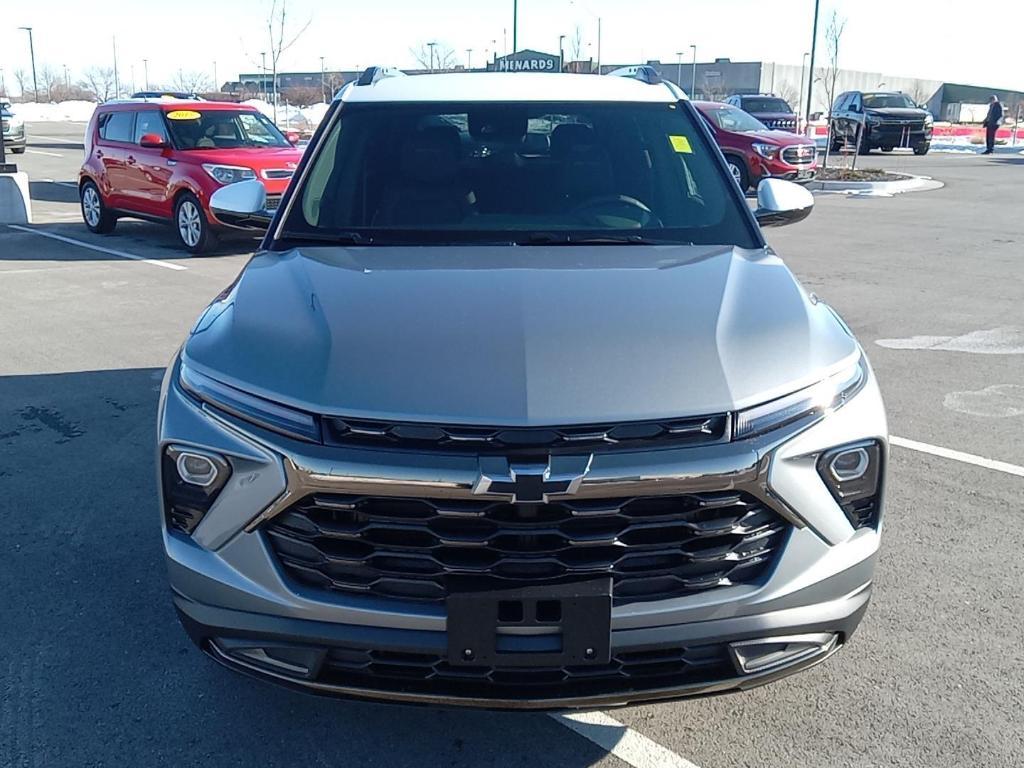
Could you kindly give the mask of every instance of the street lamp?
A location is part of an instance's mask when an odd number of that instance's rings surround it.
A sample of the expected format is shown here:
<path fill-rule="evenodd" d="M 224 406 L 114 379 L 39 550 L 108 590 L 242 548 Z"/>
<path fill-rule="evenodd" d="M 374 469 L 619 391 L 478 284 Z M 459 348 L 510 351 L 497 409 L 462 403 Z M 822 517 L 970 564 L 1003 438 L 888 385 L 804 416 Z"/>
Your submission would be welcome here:
<path fill-rule="evenodd" d="M 144 72 L 145 90 L 149 91 L 150 85 L 148 75 L 148 59 L 144 58 L 143 61 L 144 68 Z"/>
<path fill-rule="evenodd" d="M 693 57 L 692 72 L 690 98 L 695 98 L 696 88 L 696 82 L 697 48 L 694 43 L 689 46 L 692 50 Z"/>
<path fill-rule="evenodd" d="M 429 49 L 430 62 L 429 65 L 429 71 L 432 72 L 434 71 L 434 51 L 437 44 L 436 42 L 428 42 L 427 45 Z"/>
<path fill-rule="evenodd" d="M 512 30 L 513 44 L 513 54 L 518 50 L 517 41 L 518 11 L 518 0 L 513 0 L 513 26 Z"/>
<path fill-rule="evenodd" d="M 34 101 L 38 103 L 38 91 L 36 73 L 36 68 L 34 56 L 33 28 L 29 26 L 18 27 L 21 30 L 27 31 L 29 40 L 30 48 L 31 65 L 32 71 L 33 83 Z"/>
<path fill-rule="evenodd" d="M 564 53 L 563 42 L 567 35 L 563 35 L 559 35 L 559 41 L 558 45 L 559 55 L 559 72 L 563 72 L 565 67 L 564 62 Z"/>
<path fill-rule="evenodd" d="M 683 52 L 676 52 L 677 58 L 677 84 L 681 89 L 681 63 Z"/>
<path fill-rule="evenodd" d="M 471 58 L 473 50 L 472 48 L 465 49 L 467 54 L 466 67 L 467 71 L 472 69 Z"/>
<path fill-rule="evenodd" d="M 814 70 L 818 29 L 819 7 L 820 0 L 815 0 L 812 36 L 812 43 L 810 55 L 810 60 L 805 119 L 809 124 L 811 111 L 814 77 Z"/>
<path fill-rule="evenodd" d="M 265 101 L 267 97 L 266 80 L 266 74 L 267 72 L 265 60 L 266 52 L 260 52 L 262 64 L 261 67 L 261 76 L 260 80 L 262 96 Z"/>
<path fill-rule="evenodd" d="M 324 103 L 328 103 L 327 102 L 325 79 L 325 57 L 320 55 L 321 69 L 321 81 L 322 99 Z"/>

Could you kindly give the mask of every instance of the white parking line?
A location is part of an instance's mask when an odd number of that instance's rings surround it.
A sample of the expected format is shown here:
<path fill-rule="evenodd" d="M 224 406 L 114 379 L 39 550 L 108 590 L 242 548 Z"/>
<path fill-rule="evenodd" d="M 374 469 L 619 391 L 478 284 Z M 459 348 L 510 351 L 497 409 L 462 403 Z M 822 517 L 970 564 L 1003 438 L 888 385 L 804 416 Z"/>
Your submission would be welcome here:
<path fill-rule="evenodd" d="M 59 137 L 46 136 L 33 133 L 32 136 L 33 139 L 43 139 L 54 142 L 72 144 L 82 144 L 82 139 L 70 139 Z"/>
<path fill-rule="evenodd" d="M 680 756 L 602 712 L 583 712 L 579 713 L 554 713 L 550 715 L 553 719 L 582 736 L 634 768 L 699 768 L 695 764 Z"/>
<path fill-rule="evenodd" d="M 1020 477 L 1024 477 L 1024 466 L 1016 465 L 925 443 L 896 436 L 890 436 L 890 443 L 896 446 L 984 468 L 1001 472 Z"/>
<path fill-rule="evenodd" d="M 108 254 L 120 258 L 138 261 L 173 270 L 186 270 L 187 267 L 169 262 L 144 257 L 134 254 L 98 246 L 90 243 L 24 226 L 10 224 L 9 228 L 48 238 L 80 247 L 86 249 Z"/>
<path fill-rule="evenodd" d="M 79 184 L 69 181 L 58 181 L 53 179 L 47 178 L 39 179 L 39 181 L 46 183 L 50 183 L 58 185 L 63 186 L 69 187 L 77 189 Z"/>
<path fill-rule="evenodd" d="M 44 155 L 48 156 L 57 157 L 62 157 L 65 155 L 58 153 L 40 150 L 30 149 L 26 149 L 25 151 L 30 154 Z"/>

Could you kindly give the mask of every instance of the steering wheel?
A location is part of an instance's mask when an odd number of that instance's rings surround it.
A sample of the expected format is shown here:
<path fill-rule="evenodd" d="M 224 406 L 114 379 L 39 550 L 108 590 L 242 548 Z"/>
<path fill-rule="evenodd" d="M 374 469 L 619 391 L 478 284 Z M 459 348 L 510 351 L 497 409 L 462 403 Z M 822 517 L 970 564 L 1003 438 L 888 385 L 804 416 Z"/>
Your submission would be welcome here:
<path fill-rule="evenodd" d="M 623 195 L 605 195 L 587 199 L 572 209 L 571 215 L 578 216 L 585 224 L 600 227 L 608 227 L 607 222 L 601 217 L 612 217 L 623 218 L 636 222 L 637 227 L 641 228 L 651 226 L 661 228 L 663 224 L 647 205 L 634 197 Z"/>

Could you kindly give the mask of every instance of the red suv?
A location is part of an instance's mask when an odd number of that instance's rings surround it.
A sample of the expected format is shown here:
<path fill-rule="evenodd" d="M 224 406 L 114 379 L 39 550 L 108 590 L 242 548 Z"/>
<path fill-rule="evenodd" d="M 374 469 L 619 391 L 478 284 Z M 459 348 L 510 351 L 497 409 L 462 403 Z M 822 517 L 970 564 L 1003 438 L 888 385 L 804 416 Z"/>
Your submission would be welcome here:
<path fill-rule="evenodd" d="M 276 207 L 302 155 L 265 115 L 247 105 L 201 101 L 141 99 L 100 105 L 93 115 L 85 135 L 85 158 L 79 179 L 82 214 L 88 228 L 95 233 L 111 233 L 119 217 L 128 216 L 173 223 L 183 246 L 192 254 L 211 250 L 225 226 L 210 213 L 209 197 L 222 186 L 247 179 L 259 179 L 267 189 L 268 208 Z"/>
<path fill-rule="evenodd" d="M 697 101 L 693 104 L 705 118 L 726 160 L 733 176 L 744 192 L 764 178 L 772 177 L 801 182 L 814 179 L 817 169 L 817 152 L 815 142 L 807 137 L 786 131 L 772 130 L 743 110 L 725 103 Z"/>

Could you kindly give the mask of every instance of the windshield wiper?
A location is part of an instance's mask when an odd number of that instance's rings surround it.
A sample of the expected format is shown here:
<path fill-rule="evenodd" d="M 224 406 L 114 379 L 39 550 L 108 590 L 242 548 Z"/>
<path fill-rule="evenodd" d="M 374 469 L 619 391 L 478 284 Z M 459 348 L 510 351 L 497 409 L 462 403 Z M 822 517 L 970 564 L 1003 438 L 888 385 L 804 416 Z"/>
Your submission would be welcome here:
<path fill-rule="evenodd" d="M 282 233 L 280 239 L 340 245 L 351 245 L 362 246 L 375 244 L 375 240 L 358 232 L 352 231 L 341 231 L 326 233 L 313 232 L 309 233 L 286 232 Z"/>
<path fill-rule="evenodd" d="M 515 240 L 516 245 L 648 245 L 687 244 L 679 241 L 655 239 L 637 234 L 629 234 L 577 235 L 548 232 L 535 232 Z"/>

